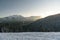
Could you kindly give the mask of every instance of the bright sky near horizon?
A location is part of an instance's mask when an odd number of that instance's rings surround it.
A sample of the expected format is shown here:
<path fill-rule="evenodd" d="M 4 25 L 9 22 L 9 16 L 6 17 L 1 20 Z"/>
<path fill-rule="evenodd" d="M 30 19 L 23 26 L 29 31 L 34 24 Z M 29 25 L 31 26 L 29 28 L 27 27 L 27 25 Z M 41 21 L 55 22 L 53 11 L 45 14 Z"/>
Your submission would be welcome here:
<path fill-rule="evenodd" d="M 21 15 L 26 17 L 29 16 L 40 16 L 44 17 L 55 14 L 60 13 L 60 0 L 0 0 L 0 17 L 3 17 L 13 15 Z"/>

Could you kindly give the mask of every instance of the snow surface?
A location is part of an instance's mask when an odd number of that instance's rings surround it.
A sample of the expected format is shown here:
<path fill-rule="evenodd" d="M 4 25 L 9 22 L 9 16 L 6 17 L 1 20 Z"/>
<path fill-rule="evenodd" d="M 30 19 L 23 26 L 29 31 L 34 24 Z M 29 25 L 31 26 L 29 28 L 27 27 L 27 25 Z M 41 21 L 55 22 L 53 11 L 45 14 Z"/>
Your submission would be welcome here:
<path fill-rule="evenodd" d="M 0 40 L 60 40 L 60 32 L 22 32 L 20 33 L 0 33 Z"/>

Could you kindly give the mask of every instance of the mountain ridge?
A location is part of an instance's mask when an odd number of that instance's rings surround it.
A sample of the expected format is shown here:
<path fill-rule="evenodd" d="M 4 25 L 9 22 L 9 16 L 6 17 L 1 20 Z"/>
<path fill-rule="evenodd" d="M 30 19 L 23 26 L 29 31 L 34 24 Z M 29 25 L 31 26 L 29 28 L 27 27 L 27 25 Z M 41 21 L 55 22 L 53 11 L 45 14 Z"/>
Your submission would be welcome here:
<path fill-rule="evenodd" d="M 34 22 L 27 26 L 28 27 L 27 31 L 29 29 L 31 31 L 36 31 L 45 32 L 52 31 L 50 32 L 55 31 L 60 31 L 60 14 L 55 14 L 57 15 L 52 15 L 38 20 Z"/>

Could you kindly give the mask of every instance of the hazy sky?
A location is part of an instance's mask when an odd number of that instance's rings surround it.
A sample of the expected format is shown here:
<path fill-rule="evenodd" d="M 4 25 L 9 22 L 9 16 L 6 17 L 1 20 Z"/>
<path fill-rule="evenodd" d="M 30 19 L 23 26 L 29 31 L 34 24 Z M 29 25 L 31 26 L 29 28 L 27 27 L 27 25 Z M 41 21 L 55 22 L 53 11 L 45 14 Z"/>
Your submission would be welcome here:
<path fill-rule="evenodd" d="M 54 14 L 59 13 L 60 13 L 60 0 L 0 0 L 0 17 L 3 17 L 13 15 L 17 15 L 30 16 L 43 16 L 43 17 Z"/>

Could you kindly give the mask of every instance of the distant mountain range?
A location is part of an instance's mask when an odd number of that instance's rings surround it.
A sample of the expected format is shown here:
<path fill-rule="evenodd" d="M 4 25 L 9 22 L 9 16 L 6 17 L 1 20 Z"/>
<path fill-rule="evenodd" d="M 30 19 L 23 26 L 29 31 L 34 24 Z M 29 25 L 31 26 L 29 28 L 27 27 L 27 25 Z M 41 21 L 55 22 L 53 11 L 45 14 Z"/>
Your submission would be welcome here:
<path fill-rule="evenodd" d="M 0 18 L 0 22 L 8 22 L 17 21 L 20 22 L 18 21 L 22 21 L 26 20 L 23 16 L 19 15 L 15 15 L 11 16 L 2 18 Z"/>
<path fill-rule="evenodd" d="M 28 17 L 24 17 L 20 15 L 12 15 L 14 16 L 3 17 L 5 18 L 0 18 L 0 23 L 3 22 L 8 22 L 17 21 L 15 22 L 19 21 L 17 22 L 22 21 L 35 21 L 39 19 L 39 16 L 34 16 Z"/>
<path fill-rule="evenodd" d="M 39 19 L 41 19 L 41 17 L 39 16 L 29 16 L 31 17 L 26 17 L 27 21 L 35 21 Z"/>

